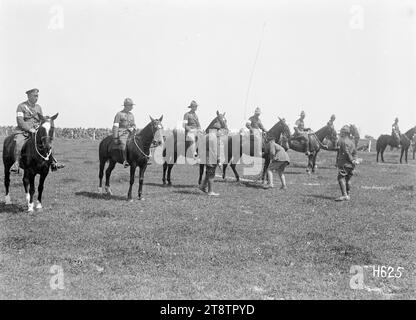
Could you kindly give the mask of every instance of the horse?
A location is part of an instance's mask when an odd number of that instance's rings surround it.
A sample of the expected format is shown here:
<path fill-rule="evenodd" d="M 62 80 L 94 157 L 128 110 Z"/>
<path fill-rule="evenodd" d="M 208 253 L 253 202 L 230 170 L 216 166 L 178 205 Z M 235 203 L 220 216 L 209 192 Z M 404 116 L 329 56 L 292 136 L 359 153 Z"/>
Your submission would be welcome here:
<path fill-rule="evenodd" d="M 309 133 L 309 147 L 310 153 L 308 157 L 308 163 L 306 171 L 308 174 L 315 172 L 317 155 L 321 148 L 328 150 L 332 150 L 322 143 L 324 139 L 328 139 L 334 147 L 337 141 L 337 134 L 334 128 L 331 124 L 328 124 L 323 127 L 317 131 L 313 133 Z M 289 140 L 289 148 L 295 151 L 305 153 L 306 149 L 306 145 L 304 141 L 299 141 L 298 138 L 292 136 Z"/>
<path fill-rule="evenodd" d="M 151 147 L 161 145 L 163 142 L 163 137 L 161 133 L 163 129 L 161 122 L 163 118 L 163 114 L 159 119 L 154 119 L 150 116 L 150 122 L 141 130 L 135 130 L 131 133 L 126 145 L 126 149 L 127 161 L 130 166 L 130 184 L 127 196 L 127 201 L 133 201 L 132 196 L 132 188 L 134 183 L 136 168 L 140 167 L 139 178 L 138 199 L 143 201 L 142 192 L 144 177 L 148 162 Z M 100 163 L 99 168 L 99 193 L 103 192 L 102 187 L 103 172 L 106 163 L 109 162 L 109 165 L 106 171 L 105 192 L 110 195 L 113 195 L 110 186 L 110 179 L 111 173 L 117 163 L 123 164 L 123 161 L 121 151 L 115 143 L 112 135 L 111 135 L 104 138 L 99 145 L 99 159 Z"/>
<path fill-rule="evenodd" d="M 414 134 L 412 139 L 411 146 L 412 144 L 413 154 L 413 160 L 415 160 L 416 148 L 416 134 Z"/>
<path fill-rule="evenodd" d="M 171 174 L 172 169 L 177 160 L 180 155 L 185 157 L 189 154 L 188 150 L 191 146 L 192 142 L 186 140 L 185 132 L 181 130 L 174 129 L 171 134 L 166 137 L 164 149 L 162 154 L 164 158 L 163 169 L 163 174 L 162 179 L 163 185 L 172 185 Z M 222 115 L 217 109 L 216 116 L 210 123 L 204 133 L 200 131 L 198 133 L 198 138 L 197 145 L 199 145 L 205 135 L 206 131 L 207 132 L 212 129 L 219 130 L 223 130 L 228 132 L 227 121 L 225 117 L 225 111 Z M 200 169 L 200 181 L 202 178 L 204 165 L 201 164 Z M 194 160 L 196 165 L 198 163 Z M 187 157 L 188 159 L 193 157 Z"/>
<path fill-rule="evenodd" d="M 26 195 L 26 199 L 28 208 L 28 212 L 33 212 L 34 208 L 39 211 L 42 210 L 42 196 L 44 188 L 44 184 L 50 168 L 51 163 L 52 143 L 54 136 L 54 120 L 58 117 L 58 113 L 51 117 L 47 116 L 45 117 L 38 113 L 40 124 L 25 142 L 21 151 L 21 158 L 18 166 L 24 170 L 23 179 L 23 183 Z M 4 139 L 3 150 L 3 156 L 4 172 L 5 176 L 4 183 L 6 191 L 5 200 L 5 204 L 12 204 L 9 192 L 10 182 L 10 169 L 15 160 L 14 150 L 16 143 L 14 139 L 15 133 Z M 35 190 L 35 177 L 38 173 L 40 176 L 38 187 L 38 194 L 36 207 L 33 201 Z"/>
<path fill-rule="evenodd" d="M 289 138 L 290 134 L 290 130 L 284 119 L 279 118 L 279 121 L 263 136 L 260 142 L 260 135 L 248 136 L 248 138 L 240 133 L 236 135 L 232 135 L 228 136 L 228 144 L 223 145 L 226 149 L 224 153 L 226 156 L 225 162 L 223 165 L 223 171 L 222 178 L 225 179 L 227 166 L 229 164 L 233 171 L 237 182 L 241 179 L 236 169 L 236 165 L 244 153 L 249 156 L 260 157 L 266 159 L 263 169 L 263 181 L 265 172 L 264 168 L 267 168 L 268 164 L 264 152 L 264 144 L 266 139 L 272 139 L 279 143 L 281 136 L 285 135 Z M 233 150 L 233 145 L 238 146 L 236 150 Z M 257 148 L 255 147 L 257 142 Z M 260 145 L 262 148 L 260 151 Z"/>
<path fill-rule="evenodd" d="M 376 152 L 377 150 L 376 162 L 378 162 L 379 157 L 379 153 L 381 157 L 381 161 L 384 162 L 384 152 L 387 146 L 389 145 L 393 148 L 394 147 L 398 147 L 396 139 L 394 139 L 391 135 L 385 134 L 381 135 L 380 135 L 376 142 Z"/>
<path fill-rule="evenodd" d="M 350 133 L 353 138 L 355 144 L 356 149 L 360 140 L 360 135 L 358 129 L 354 124 L 350 124 Z"/>
<path fill-rule="evenodd" d="M 402 158 L 404 153 L 405 155 L 405 159 L 406 163 L 408 163 L 407 159 L 408 151 L 409 148 L 412 143 L 412 141 L 416 132 L 416 126 L 415 126 L 403 134 L 400 135 L 401 149 L 400 163 L 402 163 Z M 413 150 L 413 158 L 414 160 L 414 155 L 415 153 L 413 148 Z"/>

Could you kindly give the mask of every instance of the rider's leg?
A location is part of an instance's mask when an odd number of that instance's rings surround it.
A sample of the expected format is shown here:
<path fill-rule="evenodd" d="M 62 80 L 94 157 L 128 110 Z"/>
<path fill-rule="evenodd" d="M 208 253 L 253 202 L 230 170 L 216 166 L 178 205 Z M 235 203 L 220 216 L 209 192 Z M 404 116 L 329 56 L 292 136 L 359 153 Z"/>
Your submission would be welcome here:
<path fill-rule="evenodd" d="M 15 161 L 13 165 L 10 170 L 12 172 L 18 172 L 19 168 L 19 163 L 21 156 L 21 150 L 26 138 L 23 133 L 19 133 L 15 135 L 15 141 L 16 143 L 14 153 Z"/>

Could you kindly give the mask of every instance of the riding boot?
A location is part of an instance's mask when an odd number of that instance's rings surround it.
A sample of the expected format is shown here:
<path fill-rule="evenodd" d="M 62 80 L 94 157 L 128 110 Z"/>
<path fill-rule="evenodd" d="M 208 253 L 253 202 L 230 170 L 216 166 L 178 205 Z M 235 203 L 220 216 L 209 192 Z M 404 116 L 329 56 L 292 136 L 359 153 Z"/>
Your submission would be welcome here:
<path fill-rule="evenodd" d="M 345 201 L 350 199 L 348 195 L 347 196 L 346 183 L 344 178 L 338 180 L 342 195 L 341 197 L 335 199 L 335 201 Z"/>
<path fill-rule="evenodd" d="M 65 165 L 57 162 L 57 161 L 54 157 L 53 155 L 50 156 L 51 164 L 51 170 L 54 171 L 58 171 L 56 170 L 61 169 L 65 167 Z"/>

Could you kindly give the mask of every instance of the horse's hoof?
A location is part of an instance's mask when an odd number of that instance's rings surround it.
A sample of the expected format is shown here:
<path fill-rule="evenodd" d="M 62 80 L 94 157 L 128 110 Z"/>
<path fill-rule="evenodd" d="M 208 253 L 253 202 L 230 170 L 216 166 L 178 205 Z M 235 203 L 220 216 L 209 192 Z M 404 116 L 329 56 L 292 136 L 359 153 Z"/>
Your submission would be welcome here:
<path fill-rule="evenodd" d="M 172 186 L 172 184 L 169 180 L 168 185 L 168 186 Z"/>
<path fill-rule="evenodd" d="M 102 187 L 98 187 L 98 193 L 101 194 L 103 193 L 103 188 Z"/>
<path fill-rule="evenodd" d="M 39 202 L 38 201 L 35 207 L 36 210 L 40 210 L 40 212 L 43 208 L 41 203 Z"/>
<path fill-rule="evenodd" d="M 114 194 L 112 192 L 110 188 L 111 187 L 106 187 L 105 190 L 108 196 L 109 194 L 110 196 Z"/>
<path fill-rule="evenodd" d="M 28 212 L 30 213 L 34 211 L 34 205 L 35 204 L 31 203 L 29 204 L 28 205 Z"/>
<path fill-rule="evenodd" d="M 11 205 L 12 203 L 11 199 L 9 195 L 5 196 L 5 204 L 7 205 Z"/>
<path fill-rule="evenodd" d="M 128 202 L 132 203 L 134 200 L 132 199 L 128 199 Z"/>
<path fill-rule="evenodd" d="M 138 197 L 138 200 L 141 201 L 146 200 L 142 197 Z"/>

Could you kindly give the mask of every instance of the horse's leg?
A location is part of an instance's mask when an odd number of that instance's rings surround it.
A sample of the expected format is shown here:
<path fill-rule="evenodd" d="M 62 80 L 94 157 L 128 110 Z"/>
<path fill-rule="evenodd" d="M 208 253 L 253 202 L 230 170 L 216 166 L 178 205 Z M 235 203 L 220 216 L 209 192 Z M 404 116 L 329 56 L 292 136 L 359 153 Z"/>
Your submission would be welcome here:
<path fill-rule="evenodd" d="M 308 162 L 306 172 L 309 174 L 311 174 L 312 164 L 312 159 L 313 155 L 309 154 L 311 155 L 308 155 Z"/>
<path fill-rule="evenodd" d="M 270 158 L 267 156 L 266 156 L 263 168 L 262 177 L 262 183 L 267 185 L 266 180 L 267 169 L 270 163 Z M 273 182 L 274 181 L 269 181 L 269 184 L 272 184 Z M 268 180 L 268 177 L 267 178 Z"/>
<path fill-rule="evenodd" d="M 146 170 L 147 166 L 147 164 L 146 164 L 142 167 L 138 167 L 140 168 L 139 179 L 138 197 L 139 200 L 144 200 L 144 198 L 142 196 L 142 191 L 144 178 L 144 174 Z"/>
<path fill-rule="evenodd" d="M 199 169 L 199 174 L 198 185 L 201 185 L 203 175 L 205 166 L 204 164 L 200 164 L 199 167 L 200 171 Z"/>
<path fill-rule="evenodd" d="M 105 190 L 107 194 L 112 195 L 112 192 L 110 188 L 110 179 L 111 173 L 114 168 L 116 164 L 117 163 L 113 160 L 110 160 L 109 166 L 108 167 L 106 171 L 106 175 Z"/>
<path fill-rule="evenodd" d="M 99 185 L 98 190 L 101 194 L 102 192 L 102 181 L 104 174 L 104 169 L 106 161 L 107 160 L 100 159 L 99 174 Z"/>
<path fill-rule="evenodd" d="M 315 173 L 316 165 L 316 161 L 317 155 L 319 151 L 318 149 L 317 151 L 313 152 L 312 161 L 312 173 Z"/>
<path fill-rule="evenodd" d="M 406 148 L 405 151 L 405 157 L 406 165 L 408 162 L 407 158 L 408 152 L 408 148 Z"/>
<path fill-rule="evenodd" d="M 380 152 L 381 160 L 384 164 L 384 152 L 387 146 L 387 144 L 385 147 L 381 149 L 381 154 Z"/>
<path fill-rule="evenodd" d="M 162 179 L 163 185 L 166 185 L 166 173 L 168 165 L 166 160 L 163 164 L 163 174 Z"/>
<path fill-rule="evenodd" d="M 28 207 L 28 211 L 31 212 L 34 210 L 34 205 L 33 201 L 35 190 L 35 174 L 32 172 L 30 172 L 29 175 L 29 196 Z"/>
<path fill-rule="evenodd" d="M 400 160 L 400 164 L 402 164 L 402 158 L 404 153 L 404 149 L 402 146 L 401 151 Z"/>
<path fill-rule="evenodd" d="M 222 172 L 223 170 L 222 177 L 224 180 L 226 177 L 226 170 L 228 165 L 229 164 L 225 163 L 223 165 Z"/>
<path fill-rule="evenodd" d="M 5 195 L 5 204 L 7 205 L 12 204 L 11 199 L 9 194 L 10 180 L 10 167 L 8 163 L 6 165 L 5 163 L 4 171 L 5 179 L 4 177 Z"/>
<path fill-rule="evenodd" d="M 47 170 L 46 172 L 43 172 L 40 176 L 38 188 L 38 196 L 37 200 L 38 200 L 35 208 L 38 210 L 41 210 L 42 208 L 42 203 L 41 205 L 42 200 L 42 196 L 44 188 L 44 183 L 46 178 L 48 174 Z"/>
<path fill-rule="evenodd" d="M 135 178 L 135 174 L 137 166 L 137 164 L 135 162 L 130 164 L 130 184 L 128 192 L 127 198 L 129 201 L 133 201 L 132 198 L 132 189 L 134 182 Z"/>
<path fill-rule="evenodd" d="M 230 166 L 232 169 L 235 176 L 237 182 L 241 181 L 240 180 L 240 177 L 236 169 L 236 165 L 235 163 L 231 163 Z"/>

